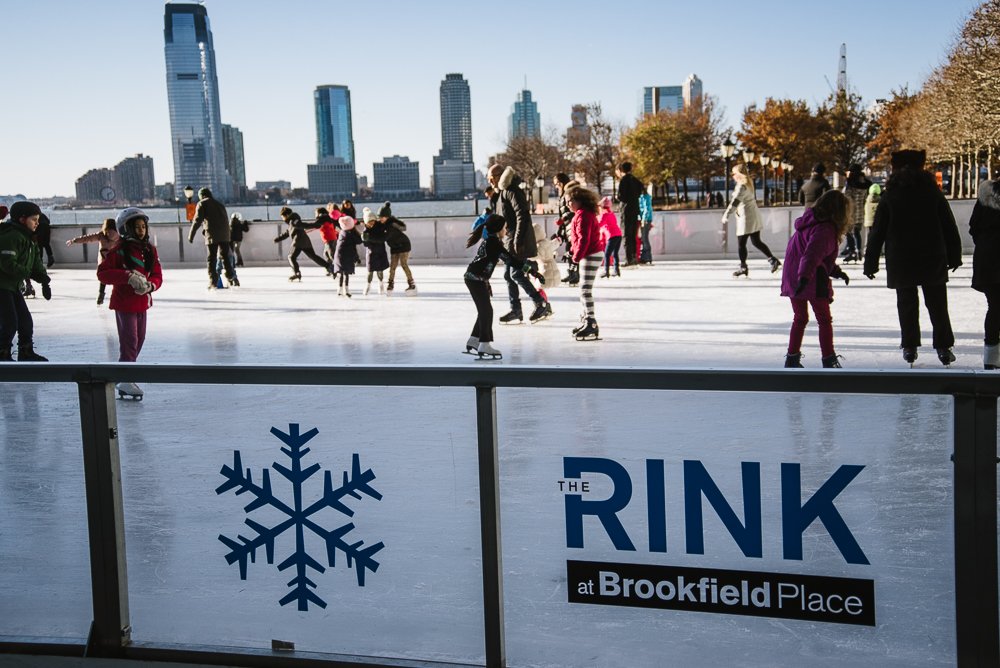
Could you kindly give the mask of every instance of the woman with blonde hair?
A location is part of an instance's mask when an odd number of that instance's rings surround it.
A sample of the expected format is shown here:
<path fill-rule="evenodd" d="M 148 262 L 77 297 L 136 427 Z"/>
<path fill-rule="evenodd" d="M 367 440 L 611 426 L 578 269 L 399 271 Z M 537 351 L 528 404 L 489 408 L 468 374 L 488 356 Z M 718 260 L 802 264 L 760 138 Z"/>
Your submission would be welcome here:
<path fill-rule="evenodd" d="M 760 235 L 763 228 L 761 216 L 757 206 L 754 185 L 747 175 L 746 168 L 742 165 L 737 164 L 732 169 L 732 175 L 736 184 L 731 200 L 722 218 L 723 224 L 727 223 L 730 213 L 735 209 L 737 220 L 737 233 L 740 268 L 733 273 L 733 277 L 748 276 L 747 257 L 747 244 L 748 240 L 767 257 L 773 274 L 781 266 L 781 262 L 773 255 L 767 245 L 761 240 Z"/>
<path fill-rule="evenodd" d="M 851 201 L 843 192 L 830 190 L 823 194 L 794 224 L 795 231 L 787 245 L 782 280 L 781 295 L 789 298 L 794 313 L 785 363 L 785 368 L 801 368 L 801 346 L 805 329 L 809 319 L 808 308 L 811 307 L 818 324 L 822 366 L 826 368 L 841 368 L 833 343 L 833 331 L 830 304 L 834 299 L 831 278 L 841 278 L 849 285 L 849 278 L 836 262 L 840 244 L 853 225 Z"/>

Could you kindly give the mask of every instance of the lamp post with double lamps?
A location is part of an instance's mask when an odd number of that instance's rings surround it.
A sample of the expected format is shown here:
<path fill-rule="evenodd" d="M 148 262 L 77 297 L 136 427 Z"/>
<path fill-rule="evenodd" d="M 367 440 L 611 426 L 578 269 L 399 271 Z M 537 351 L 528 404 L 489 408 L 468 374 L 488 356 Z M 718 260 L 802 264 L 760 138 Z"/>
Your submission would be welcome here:
<path fill-rule="evenodd" d="M 724 177 L 725 189 L 725 200 L 728 205 L 730 198 L 730 161 L 736 149 L 736 144 L 732 141 L 731 137 L 727 137 L 725 141 L 721 145 L 720 150 L 725 163 L 725 173 Z"/>
<path fill-rule="evenodd" d="M 750 165 L 755 161 L 756 153 L 751 149 L 744 149 L 742 152 L 749 187 L 754 195 L 754 199 L 756 199 L 754 181 Z"/>
<path fill-rule="evenodd" d="M 783 168 L 785 175 L 786 202 L 791 202 L 792 196 L 792 180 L 791 176 L 794 166 L 790 163 L 783 164 Z"/>
<path fill-rule="evenodd" d="M 768 197 L 767 174 L 767 166 L 771 163 L 771 158 L 762 152 L 759 157 L 760 164 L 762 165 L 762 206 L 768 206 Z"/>

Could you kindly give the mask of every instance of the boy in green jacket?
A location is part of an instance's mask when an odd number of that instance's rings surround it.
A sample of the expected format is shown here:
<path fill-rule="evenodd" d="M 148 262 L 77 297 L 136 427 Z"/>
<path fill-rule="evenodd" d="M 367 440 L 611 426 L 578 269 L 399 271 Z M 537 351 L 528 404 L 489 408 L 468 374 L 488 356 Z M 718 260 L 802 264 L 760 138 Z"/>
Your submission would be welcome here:
<path fill-rule="evenodd" d="M 51 297 L 50 280 L 41 259 L 41 250 L 31 237 L 38 226 L 41 212 L 36 203 L 19 200 L 10 207 L 10 221 L 0 225 L 0 362 L 13 361 L 12 346 L 15 333 L 18 337 L 18 361 L 49 361 L 33 351 L 33 321 L 21 291 L 25 279 L 31 279 L 41 283 L 43 297 L 48 301 Z"/>

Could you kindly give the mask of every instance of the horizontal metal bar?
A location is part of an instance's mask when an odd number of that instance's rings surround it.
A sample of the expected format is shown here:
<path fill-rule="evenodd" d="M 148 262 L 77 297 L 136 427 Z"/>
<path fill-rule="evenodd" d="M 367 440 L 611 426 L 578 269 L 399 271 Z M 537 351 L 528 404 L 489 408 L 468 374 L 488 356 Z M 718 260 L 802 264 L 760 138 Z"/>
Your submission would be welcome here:
<path fill-rule="evenodd" d="M 622 367 L 464 366 L 369 365 L 364 366 L 158 365 L 134 364 L 72 365 L 67 364 L 0 365 L 0 383 L 19 382 L 112 382 L 127 380 L 147 383 L 232 385 L 469 387 L 478 386 L 546 388 L 668 390 L 736 392 L 850 393 L 855 394 L 929 394 L 940 395 L 971 394 L 1000 396 L 1000 373 L 971 370 L 887 370 L 683 369 Z"/>

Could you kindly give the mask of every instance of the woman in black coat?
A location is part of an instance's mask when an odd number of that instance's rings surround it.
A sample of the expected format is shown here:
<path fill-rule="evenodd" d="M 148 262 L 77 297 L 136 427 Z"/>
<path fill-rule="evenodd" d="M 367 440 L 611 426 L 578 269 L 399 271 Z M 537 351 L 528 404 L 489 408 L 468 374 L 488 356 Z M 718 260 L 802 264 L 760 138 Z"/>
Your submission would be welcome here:
<path fill-rule="evenodd" d="M 1000 179 L 983 181 L 979 187 L 979 195 L 970 219 L 970 231 L 974 244 L 972 287 L 976 290 L 984 293 L 987 300 L 987 310 L 984 326 L 984 368 L 989 370 L 1000 368 Z"/>
<path fill-rule="evenodd" d="M 865 256 L 864 273 L 871 280 L 878 271 L 880 254 L 885 246 L 887 287 L 896 290 L 898 315 L 901 329 L 901 344 L 904 360 L 912 365 L 917 357 L 917 348 L 921 346 L 917 286 L 921 287 L 933 330 L 933 345 L 942 364 L 948 365 L 956 359 L 951 350 L 954 340 L 947 304 L 947 274 L 961 266 L 961 239 L 950 207 L 932 175 L 923 169 L 926 156 L 924 151 L 905 150 L 892 153 L 892 173 L 877 209 Z"/>

